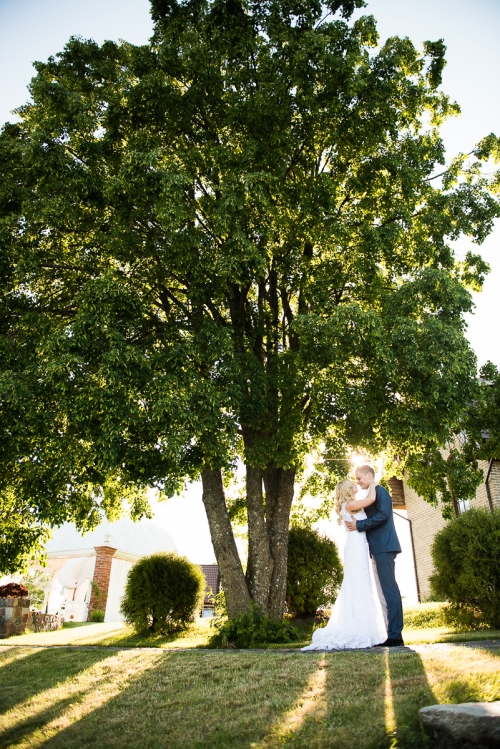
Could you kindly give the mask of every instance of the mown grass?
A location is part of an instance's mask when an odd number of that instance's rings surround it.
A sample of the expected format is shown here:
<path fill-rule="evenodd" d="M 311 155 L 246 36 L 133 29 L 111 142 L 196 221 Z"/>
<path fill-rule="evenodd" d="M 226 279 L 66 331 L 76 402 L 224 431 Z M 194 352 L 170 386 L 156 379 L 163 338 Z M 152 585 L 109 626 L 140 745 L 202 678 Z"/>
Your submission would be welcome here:
<path fill-rule="evenodd" d="M 84 747 L 142 749 L 202 749 L 257 749 L 285 747 L 296 749 L 388 749 L 392 747 L 429 747 L 419 723 L 418 711 L 421 706 L 443 701 L 486 700 L 500 699 L 500 657 L 487 651 L 466 649 L 372 653 L 307 653 L 203 651 L 179 652 L 162 649 L 131 650 L 81 649 L 38 649 L 26 648 L 0 648 L 0 746 L 5 749 L 80 749 Z"/>
<path fill-rule="evenodd" d="M 8 638 L 8 644 L 53 646 L 72 645 L 90 646 L 92 645 L 122 647 L 184 648 L 204 647 L 210 635 L 209 620 L 200 618 L 186 631 L 168 636 L 152 635 L 145 633 L 136 634 L 132 628 L 120 623 L 73 623 L 65 624 L 63 629 L 50 632 L 30 633 Z"/>

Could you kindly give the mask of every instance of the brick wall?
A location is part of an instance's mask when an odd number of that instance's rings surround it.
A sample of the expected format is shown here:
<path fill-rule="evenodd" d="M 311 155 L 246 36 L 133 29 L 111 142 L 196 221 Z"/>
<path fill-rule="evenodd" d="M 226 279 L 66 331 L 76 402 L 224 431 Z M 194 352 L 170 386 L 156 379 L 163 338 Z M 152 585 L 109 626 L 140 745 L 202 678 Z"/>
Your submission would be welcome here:
<path fill-rule="evenodd" d="M 0 638 L 5 638 L 14 635 L 23 634 L 27 627 L 31 626 L 30 598 L 26 597 L 9 597 L 5 598 L 0 598 Z"/>
<path fill-rule="evenodd" d="M 443 528 L 446 523 L 442 516 L 440 506 L 434 507 L 424 500 L 404 482 L 404 490 L 408 519 L 412 522 L 412 527 L 416 569 L 420 596 L 422 601 L 430 596 L 430 589 L 429 578 L 434 569 L 430 550 L 436 533 Z"/>
<path fill-rule="evenodd" d="M 90 622 L 90 614 L 95 609 L 101 609 L 105 612 L 106 608 L 111 570 L 112 560 L 117 548 L 104 546 L 95 547 L 96 557 L 93 580 L 99 587 L 101 594 L 100 599 L 97 599 L 94 589 L 92 589 L 91 597 L 89 607 L 89 614 L 88 619 Z"/>

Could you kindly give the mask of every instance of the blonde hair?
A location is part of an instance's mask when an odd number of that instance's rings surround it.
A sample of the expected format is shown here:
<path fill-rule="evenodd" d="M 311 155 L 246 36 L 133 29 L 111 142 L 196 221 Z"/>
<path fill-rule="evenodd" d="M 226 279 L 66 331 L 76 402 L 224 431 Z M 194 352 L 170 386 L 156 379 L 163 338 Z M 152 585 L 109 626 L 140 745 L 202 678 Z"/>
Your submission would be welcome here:
<path fill-rule="evenodd" d="M 366 475 L 370 474 L 374 479 L 376 474 L 375 470 L 372 466 L 368 464 L 364 464 L 356 467 L 356 471 L 358 471 L 363 474 Z"/>
<path fill-rule="evenodd" d="M 353 486 L 355 486 L 354 482 L 349 478 L 345 478 L 335 486 L 335 508 L 337 515 L 339 525 L 344 521 L 341 515 L 341 506 L 344 502 L 348 502 L 352 497 L 351 490 Z"/>

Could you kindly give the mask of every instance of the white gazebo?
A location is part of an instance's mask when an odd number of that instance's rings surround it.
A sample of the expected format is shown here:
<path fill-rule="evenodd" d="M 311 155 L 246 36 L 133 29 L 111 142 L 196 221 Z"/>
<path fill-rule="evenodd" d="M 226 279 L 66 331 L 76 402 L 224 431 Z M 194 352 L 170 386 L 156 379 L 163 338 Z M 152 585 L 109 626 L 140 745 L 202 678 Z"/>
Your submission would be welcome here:
<path fill-rule="evenodd" d="M 83 622 L 87 621 L 90 602 L 96 608 L 102 608 L 105 613 L 105 622 L 121 622 L 120 602 L 123 595 L 128 572 L 137 560 L 152 553 L 177 551 L 176 546 L 168 532 L 155 522 L 145 519 L 137 522 L 125 518 L 112 522 L 106 521 L 93 531 L 82 535 L 72 523 L 65 524 L 55 531 L 46 548 L 49 568 L 54 575 L 46 595 L 45 610 L 49 613 L 63 615 L 67 621 Z"/>

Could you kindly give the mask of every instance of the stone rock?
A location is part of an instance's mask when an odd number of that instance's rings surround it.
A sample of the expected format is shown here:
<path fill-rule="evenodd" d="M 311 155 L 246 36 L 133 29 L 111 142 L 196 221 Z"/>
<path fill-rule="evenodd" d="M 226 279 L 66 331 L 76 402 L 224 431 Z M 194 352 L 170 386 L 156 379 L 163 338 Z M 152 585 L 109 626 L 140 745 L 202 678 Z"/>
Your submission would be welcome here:
<path fill-rule="evenodd" d="M 15 635 L 23 634 L 27 627 L 31 627 L 31 614 L 29 610 L 30 599 L 26 597 L 15 597 L 9 596 L 0 598 L 0 637 L 1 639 Z"/>
<path fill-rule="evenodd" d="M 500 747 L 500 701 L 490 703 L 481 702 L 477 703 L 448 704 L 428 706 L 420 710 L 420 717 L 425 729 L 434 739 L 436 749 L 488 749 Z"/>
<path fill-rule="evenodd" d="M 62 628 L 64 621 L 63 617 L 55 615 L 47 614 L 37 611 L 32 611 L 32 618 L 31 627 L 35 632 L 50 631 Z"/>

